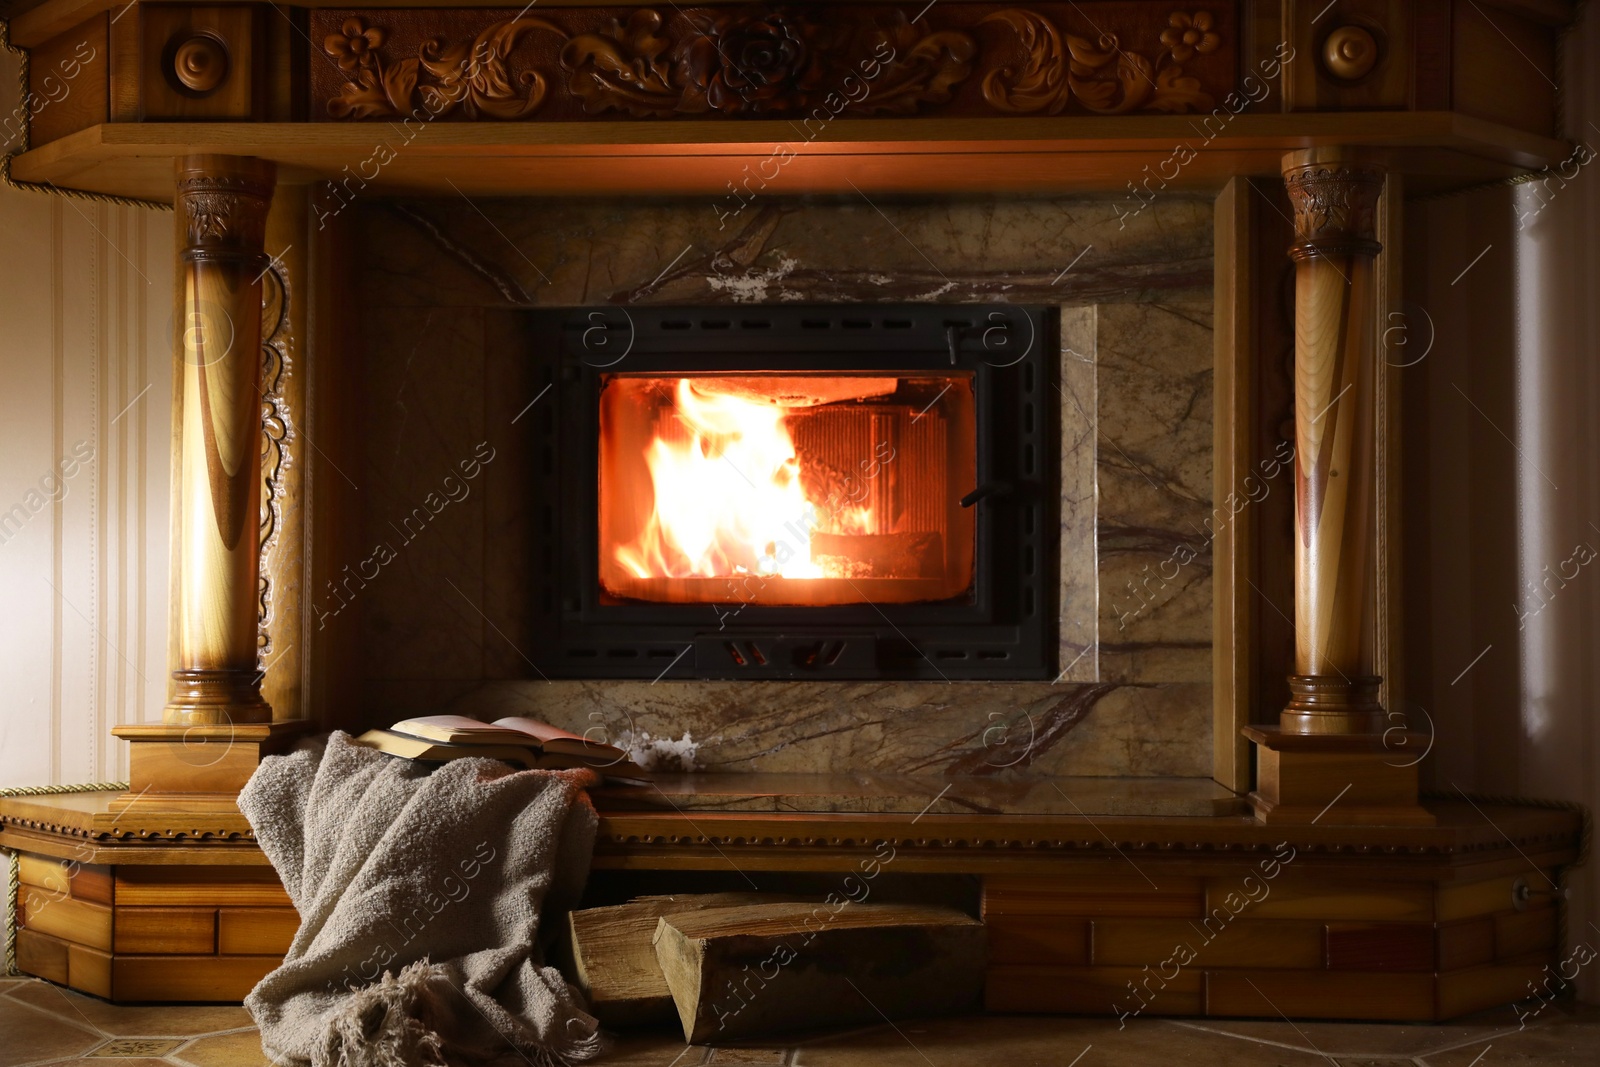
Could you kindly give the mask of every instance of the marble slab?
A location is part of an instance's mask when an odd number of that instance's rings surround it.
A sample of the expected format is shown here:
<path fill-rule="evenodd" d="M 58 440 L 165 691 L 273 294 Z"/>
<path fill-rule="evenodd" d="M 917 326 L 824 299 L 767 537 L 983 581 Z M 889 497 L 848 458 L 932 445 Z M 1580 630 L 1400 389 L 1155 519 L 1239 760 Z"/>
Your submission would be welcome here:
<path fill-rule="evenodd" d="M 790 302 L 1001 301 L 1082 306 L 1179 290 L 1208 290 L 1213 282 L 1211 196 L 1177 193 L 1158 198 L 1134 216 L 1117 197 L 977 198 L 760 197 L 731 219 L 711 199 L 644 201 L 449 198 L 356 203 L 361 306 L 465 307 Z"/>
<path fill-rule="evenodd" d="M 490 681 L 462 692 L 443 709 L 486 719 L 525 714 L 624 748 L 653 769 L 720 772 L 808 773 L 826 770 L 1007 779 L 1043 775 L 1210 777 L 1211 698 L 1209 684 L 1134 685 L 1109 683 L 985 682 L 575 681 Z M 440 709 L 394 707 L 394 715 Z"/>
<path fill-rule="evenodd" d="M 650 810 L 839 813 L 1072 815 L 1087 816 L 1204 817 L 1245 814 L 1245 801 L 1208 778 L 1060 777 L 1019 779 L 826 773 L 794 774 L 661 774 L 646 786 L 608 786 L 591 793 L 601 811 Z"/>
<path fill-rule="evenodd" d="M 1146 303 L 1110 303 L 1097 305 L 1096 352 L 1098 464 L 1099 679 L 1109 681 L 1201 681 L 1211 678 L 1211 544 L 1205 524 L 1212 511 L 1213 393 L 1212 302 L 1208 291 L 1165 294 Z"/>
<path fill-rule="evenodd" d="M 1058 666 L 1057 681 L 1097 681 L 1100 676 L 1099 620 L 1100 582 L 1098 559 L 1098 406 L 1096 368 L 1099 318 L 1095 306 L 1071 307 L 1060 308 L 1060 357 L 1058 386 L 1062 399 L 1060 410 L 1060 500 Z"/>
<path fill-rule="evenodd" d="M 1113 198 L 760 198 L 732 218 L 704 201 L 411 200 L 357 204 L 367 386 L 364 537 L 381 541 L 388 519 L 411 508 L 482 439 L 499 449 L 467 501 L 456 505 L 362 591 L 366 715 L 376 724 L 444 708 L 487 717 L 527 712 L 667 757 L 683 750 L 694 770 L 728 773 L 870 773 L 1009 781 L 1044 776 L 1208 777 L 1211 769 L 1211 596 L 1209 543 L 1197 535 L 1211 511 L 1211 204 L 1208 196 L 1170 195 L 1123 219 Z M 527 387 L 496 324 L 518 307 L 849 300 L 1031 303 L 1059 307 L 1061 420 L 1060 674 L 1054 683 L 542 682 L 527 619 L 527 547 L 535 544 L 538 504 L 521 487 L 529 463 L 505 428 Z"/>

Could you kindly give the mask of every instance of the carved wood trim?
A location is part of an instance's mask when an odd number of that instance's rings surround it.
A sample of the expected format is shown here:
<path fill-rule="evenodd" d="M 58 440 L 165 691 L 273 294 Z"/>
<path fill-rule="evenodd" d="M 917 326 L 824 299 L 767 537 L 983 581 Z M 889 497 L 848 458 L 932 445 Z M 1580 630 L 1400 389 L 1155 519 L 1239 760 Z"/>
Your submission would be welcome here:
<path fill-rule="evenodd" d="M 1425 712 L 1406 698 L 1402 553 L 1403 537 L 1401 388 L 1409 353 L 1427 350 L 1429 328 L 1424 315 L 1409 316 L 1403 305 L 1403 256 L 1404 176 L 1390 171 L 1379 204 L 1375 234 L 1383 249 L 1376 262 L 1378 297 L 1375 328 L 1379 338 L 1375 388 L 1375 588 L 1374 671 L 1384 680 L 1380 700 L 1386 711 L 1386 730 L 1399 725 L 1431 734 L 1433 727 Z M 1431 742 L 1421 739 L 1401 761 L 1418 758 Z"/>
<path fill-rule="evenodd" d="M 1216 296 L 1213 372 L 1216 409 L 1213 443 L 1213 499 L 1220 502 L 1250 497 L 1245 483 L 1258 484 L 1253 434 L 1257 412 L 1258 340 L 1252 316 L 1258 276 L 1253 245 L 1257 230 L 1249 178 L 1232 178 L 1214 203 L 1214 289 Z M 1213 541 L 1213 779 L 1239 793 L 1247 792 L 1252 784 L 1248 744 L 1241 733 L 1261 699 L 1252 668 L 1257 645 L 1257 597 L 1253 571 L 1257 515 L 1247 507 L 1228 522 L 1218 524 Z"/>
<path fill-rule="evenodd" d="M 1474 806 L 1456 797 L 1438 801 L 1439 823 L 1431 826 L 1340 826 L 1328 824 L 1264 827 L 1248 819 L 1125 817 L 1095 820 L 1075 816 L 743 813 L 601 810 L 596 859 L 635 857 L 650 864 L 709 860 L 727 863 L 731 851 L 754 863 L 816 863 L 886 843 L 919 861 L 962 865 L 1132 855 L 1158 862 L 1211 862 L 1276 849 L 1286 840 L 1301 854 L 1375 863 L 1443 858 L 1455 863 L 1562 864 L 1576 859 L 1584 838 L 1582 814 L 1567 807 L 1513 798 L 1479 797 Z M 251 827 L 238 813 L 185 811 L 180 800 L 171 810 L 120 809 L 111 792 L 48 797 L 19 797 L 0 800 L 0 843 L 13 847 L 56 839 L 52 847 L 137 847 L 206 842 L 226 853 L 253 846 Z M 86 809 L 85 795 L 97 803 Z"/>
<path fill-rule="evenodd" d="M 258 595 L 258 655 L 262 663 L 271 658 L 275 650 L 272 638 L 275 609 L 271 578 L 274 550 L 279 542 L 284 522 L 284 502 L 297 434 L 286 387 L 291 371 L 290 303 L 292 298 L 291 282 L 281 264 L 274 263 L 263 275 L 262 324 L 262 382 L 261 405 L 262 431 L 262 493 L 259 536 L 260 557 Z"/>
<path fill-rule="evenodd" d="M 657 851 L 704 852 L 704 858 L 725 857 L 725 849 L 744 855 L 804 855 L 828 851 L 869 852 L 880 843 L 886 843 L 910 856 L 951 862 L 964 858 L 987 864 L 998 861 L 1056 857 L 1094 858 L 1103 856 L 1114 857 L 1133 848 L 1150 848 L 1140 842 L 1073 839 L 1021 839 L 996 836 L 979 839 L 907 839 L 888 834 L 871 837 L 828 839 L 771 838 L 755 841 L 735 835 L 678 834 L 662 835 L 602 834 L 596 845 L 596 858 Z M 1396 857 L 1464 857 L 1509 850 L 1503 845 L 1488 843 L 1457 846 L 1452 844 L 1367 846 L 1351 843 L 1291 844 L 1310 855 Z M 1227 857 L 1273 853 L 1288 827 L 1276 825 L 1277 837 L 1273 844 L 1175 843 L 1159 847 L 1160 854 L 1197 858 Z M 1542 835 L 1517 842 L 1517 848 L 1575 849 L 1572 835 Z"/>
<path fill-rule="evenodd" d="M 1081 822 L 1051 834 L 1038 825 L 1022 828 L 1002 825 L 1010 820 L 988 816 L 992 829 L 962 825 L 947 833 L 902 833 L 887 819 L 871 829 L 858 826 L 840 833 L 827 833 L 820 818 L 798 818 L 792 832 L 774 831 L 769 827 L 736 826 L 723 832 L 706 831 L 707 817 L 673 820 L 677 825 L 654 832 L 616 826 L 637 821 L 625 815 L 602 813 L 596 855 L 640 850 L 691 849 L 802 853 L 835 850 L 868 850 L 883 842 L 919 855 L 1021 856 L 1060 853 L 1096 855 L 1134 852 L 1141 856 L 1189 855 L 1222 856 L 1272 852 L 1286 839 L 1299 851 L 1313 855 L 1412 856 L 1476 856 L 1484 853 L 1573 849 L 1580 842 L 1576 822 L 1556 828 L 1542 820 L 1537 828 L 1513 829 L 1507 838 L 1494 834 L 1465 839 L 1428 830 L 1387 828 L 1383 836 L 1408 838 L 1379 842 L 1371 826 L 1356 830 L 1362 840 L 1337 840 L 1327 833 L 1300 833 L 1318 828 L 1276 827 L 1252 841 L 1237 835 L 1119 833 L 1107 838 Z M 58 836 L 103 843 L 254 842 L 255 834 L 238 816 L 210 823 L 169 819 L 164 825 L 147 815 L 141 825 L 88 827 L 67 822 L 7 814 L 0 817 L 0 827 L 7 831 Z M 1351 838 L 1350 827 L 1339 836 Z"/>
<path fill-rule="evenodd" d="M 205 825 L 191 821 L 184 823 L 172 822 L 167 826 L 154 827 L 147 825 L 128 827 L 115 825 L 102 829 L 91 830 L 65 823 L 14 816 L 0 817 L 0 828 L 106 843 L 119 842 L 162 843 L 203 841 L 210 842 L 255 842 L 255 835 L 252 829 L 224 823 Z M 241 817 L 235 816 L 232 822 L 237 825 Z"/>
<path fill-rule="evenodd" d="M 707 829 L 708 818 L 672 820 L 678 825 L 648 830 L 626 825 L 636 821 L 621 813 L 602 813 L 596 856 L 643 850 L 705 850 L 715 856 L 726 850 L 770 856 L 844 850 L 870 850 L 881 842 L 922 857 L 1020 858 L 1056 854 L 1212 857 L 1271 852 L 1285 840 L 1307 855 L 1366 856 L 1478 856 L 1484 853 L 1573 849 L 1580 843 L 1576 825 L 1519 830 L 1504 838 L 1495 833 L 1465 837 L 1431 832 L 1434 828 L 1407 829 L 1387 826 L 1380 836 L 1373 827 L 1344 828 L 1340 834 L 1301 832 L 1317 828 L 1278 825 L 1252 839 L 1232 834 L 1177 834 L 1143 825 L 1130 832 L 1098 823 L 1115 836 L 1103 836 L 1083 823 L 1053 829 L 1038 824 L 1017 827 L 1018 820 L 990 817 L 990 827 L 955 826 L 947 833 L 925 832 L 939 827 L 922 825 L 917 833 L 903 833 L 888 818 L 871 827 L 856 826 L 830 834 L 820 818 L 797 818 L 792 832 L 767 826 L 734 826 L 722 832 Z"/>
<path fill-rule="evenodd" d="M 511 14 L 508 9 L 321 10 L 311 13 L 309 33 L 320 55 L 311 64 L 311 116 L 314 120 L 349 119 L 591 121 L 595 119 L 787 118 L 818 122 L 844 116 L 1190 113 L 1210 110 L 1233 89 L 1238 60 L 1234 0 L 1177 0 L 1165 5 L 1118 1 L 1000 8 L 992 4 L 956 3 L 918 8 L 876 4 L 822 9 L 744 5 L 709 8 L 561 8 Z"/>

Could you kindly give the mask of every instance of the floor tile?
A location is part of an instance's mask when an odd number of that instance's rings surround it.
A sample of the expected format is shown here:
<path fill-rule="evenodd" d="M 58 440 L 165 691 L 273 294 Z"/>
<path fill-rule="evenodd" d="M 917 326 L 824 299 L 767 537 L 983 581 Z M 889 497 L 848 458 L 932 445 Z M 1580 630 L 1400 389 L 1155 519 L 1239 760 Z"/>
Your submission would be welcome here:
<path fill-rule="evenodd" d="M 1123 1028 L 1116 1019 L 1037 1016 L 980 1016 L 920 1020 L 717 1047 L 685 1045 L 677 1028 L 669 1026 L 619 1035 L 599 1067 L 1059 1067 L 1144 1067 L 1175 1064 L 1214 1067 L 1588 1067 L 1600 1061 L 1600 1007 L 1569 1008 L 1551 1003 L 1520 1032 L 1514 1011 L 1500 1008 L 1441 1026 L 1253 1020 L 1134 1019 Z M 240 1006 L 116 1006 L 34 980 L 0 985 L 0 1067 L 271 1067 L 248 1016 Z"/>
<path fill-rule="evenodd" d="M 115 1037 L 90 1050 L 85 1057 L 91 1059 L 149 1059 L 163 1057 L 185 1043 L 185 1038 Z"/>
<path fill-rule="evenodd" d="M 741 1067 L 782 1067 L 789 1062 L 789 1050 L 785 1048 L 746 1046 L 730 1046 L 714 1048 L 705 1063 L 710 1067 L 720 1067 L 720 1065 L 741 1065 Z"/>
<path fill-rule="evenodd" d="M 115 1005 L 38 980 L 10 990 L 7 996 L 86 1027 L 98 1029 L 113 1036 L 164 1037 L 186 1037 L 255 1025 L 249 1013 L 240 1005 Z"/>
<path fill-rule="evenodd" d="M 1161 1025 L 1206 1033 L 1226 1041 L 1258 1043 L 1272 1047 L 1350 1059 L 1408 1058 L 1480 1038 L 1490 1039 L 1506 1030 L 1508 1018 L 1513 1029 L 1516 1021 L 1509 1017 L 1458 1024 L 1437 1025 L 1212 1019 L 1162 1021 Z"/>
<path fill-rule="evenodd" d="M 616 1036 L 609 1053 L 596 1063 L 602 1067 L 692 1067 L 701 1067 L 713 1050 L 703 1046 L 685 1046 L 680 1032 L 661 1030 L 630 1033 Z"/>
<path fill-rule="evenodd" d="M 1149 1023 L 1134 1023 L 1119 1031 L 1116 1020 L 1021 1016 L 986 1016 L 969 1018 L 913 1021 L 801 1043 L 794 1061 L 797 1067 L 926 1067 L 930 1064 L 959 1064 L 963 1067 L 1067 1067 L 1083 1054 L 1085 1067 L 1148 1067 L 1152 1064 L 1193 1063 L 1211 1067 L 1293 1067 L 1302 1057 L 1287 1058 L 1282 1050 Z"/>
<path fill-rule="evenodd" d="M 1426 1055 L 1421 1061 L 1429 1067 L 1470 1067 L 1481 1058 L 1481 1067 L 1590 1067 L 1600 1060 L 1600 1006 L 1580 1006 L 1571 1014 L 1551 1004 L 1526 1029 L 1500 1033 L 1491 1040 L 1472 1043 Z"/>
<path fill-rule="evenodd" d="M 4 1067 L 77 1056 L 102 1043 L 106 1035 L 8 999 L 0 999 L 0 1035 L 4 1035 L 4 1041 L 0 1043 L 0 1067 Z"/>
<path fill-rule="evenodd" d="M 174 1058 L 197 1067 L 271 1067 L 271 1061 L 263 1052 L 258 1031 L 251 1029 L 235 1033 L 204 1037 L 182 1047 L 174 1054 Z"/>

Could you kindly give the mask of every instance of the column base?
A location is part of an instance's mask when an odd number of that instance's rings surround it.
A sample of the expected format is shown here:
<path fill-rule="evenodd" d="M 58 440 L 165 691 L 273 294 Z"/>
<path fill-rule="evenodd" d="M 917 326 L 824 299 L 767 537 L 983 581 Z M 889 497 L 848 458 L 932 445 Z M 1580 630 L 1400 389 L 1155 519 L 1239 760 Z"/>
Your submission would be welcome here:
<path fill-rule="evenodd" d="M 162 714 L 164 723 L 188 726 L 208 725 L 267 724 L 272 723 L 272 710 L 260 693 L 261 672 L 223 669 L 179 669 L 172 672 L 173 694 Z"/>
<path fill-rule="evenodd" d="M 1411 754 L 1426 750 L 1427 736 L 1399 730 L 1354 734 L 1304 734 L 1285 731 L 1280 727 L 1248 726 L 1241 733 L 1257 746 L 1257 789 L 1248 796 L 1256 817 L 1261 823 L 1295 825 L 1349 825 L 1432 826 L 1436 818 L 1418 803 L 1418 760 Z"/>
<path fill-rule="evenodd" d="M 1280 715 L 1280 726 L 1290 733 L 1323 735 L 1336 734 L 1344 735 L 1359 734 L 1383 735 L 1390 724 L 1378 699 L 1382 679 L 1374 676 L 1341 677 L 1325 675 L 1292 675 L 1287 678 L 1292 698 Z"/>
<path fill-rule="evenodd" d="M 131 742 L 129 791 L 117 800 L 129 807 L 169 808 L 179 799 L 187 810 L 236 810 L 234 800 L 264 756 L 286 751 L 301 735 L 311 732 L 316 725 L 307 719 L 280 723 L 213 724 L 187 725 L 180 723 L 130 724 L 112 728 L 113 735 Z"/>

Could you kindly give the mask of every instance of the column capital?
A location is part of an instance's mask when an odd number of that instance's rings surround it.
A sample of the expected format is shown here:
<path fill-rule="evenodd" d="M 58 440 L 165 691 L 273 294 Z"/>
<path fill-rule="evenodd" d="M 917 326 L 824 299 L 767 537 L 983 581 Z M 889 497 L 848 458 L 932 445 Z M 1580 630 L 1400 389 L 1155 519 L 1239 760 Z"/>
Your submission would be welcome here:
<path fill-rule="evenodd" d="M 1376 213 L 1387 170 L 1383 155 L 1367 149 L 1336 147 L 1299 150 L 1285 154 L 1282 161 L 1282 173 L 1293 210 L 1295 240 L 1288 253 L 1297 261 L 1317 256 L 1377 255 L 1383 247 L 1376 239 Z"/>
<path fill-rule="evenodd" d="M 183 255 L 185 261 L 208 259 L 261 260 L 267 217 L 275 182 L 275 164 L 255 158 L 212 155 L 189 155 L 176 162 L 176 205 L 185 225 Z"/>

